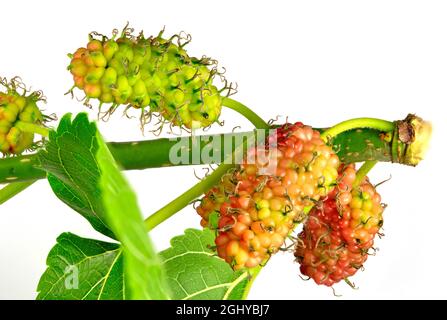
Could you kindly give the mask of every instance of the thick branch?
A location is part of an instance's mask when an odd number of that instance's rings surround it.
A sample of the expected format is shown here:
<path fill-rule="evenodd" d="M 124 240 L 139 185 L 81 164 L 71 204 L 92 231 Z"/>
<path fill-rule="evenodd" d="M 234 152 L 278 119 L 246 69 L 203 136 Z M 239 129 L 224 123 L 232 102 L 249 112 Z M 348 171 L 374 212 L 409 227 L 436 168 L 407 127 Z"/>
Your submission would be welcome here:
<path fill-rule="evenodd" d="M 224 159 L 234 151 L 234 143 L 232 148 L 224 148 L 226 141 L 236 141 L 254 134 L 253 132 L 181 137 L 172 139 L 165 138 L 133 142 L 107 143 L 114 157 L 124 170 L 130 170 L 165 167 L 180 165 L 188 165 L 207 164 L 214 161 L 199 156 L 208 144 L 213 141 L 222 147 L 213 158 L 218 159 L 213 163 L 220 163 L 220 159 Z M 375 160 L 383 162 L 393 162 L 410 165 L 415 165 L 423 156 L 423 152 L 427 147 L 430 137 L 426 134 L 428 125 L 424 122 L 424 134 L 419 136 L 421 119 L 417 123 L 417 127 L 413 127 L 416 120 L 408 118 L 402 121 L 396 121 L 394 131 L 388 134 L 374 129 L 357 129 L 344 132 L 338 135 L 330 142 L 342 161 L 348 163 Z M 35 180 L 45 178 L 45 172 L 39 166 L 37 155 L 28 155 L 7 158 L 0 160 L 0 183 Z M 171 151 L 178 145 L 184 146 L 181 151 L 187 154 L 187 161 L 180 163 L 172 163 L 170 156 Z"/>

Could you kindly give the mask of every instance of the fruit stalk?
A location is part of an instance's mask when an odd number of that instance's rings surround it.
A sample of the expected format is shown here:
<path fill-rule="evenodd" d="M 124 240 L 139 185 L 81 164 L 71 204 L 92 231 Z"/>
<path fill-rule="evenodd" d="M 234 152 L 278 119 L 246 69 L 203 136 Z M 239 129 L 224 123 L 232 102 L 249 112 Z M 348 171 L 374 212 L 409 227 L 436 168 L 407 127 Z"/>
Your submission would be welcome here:
<path fill-rule="evenodd" d="M 187 191 L 147 218 L 145 221 L 146 230 L 149 231 L 188 205 L 192 199 L 200 197 L 203 193 L 203 190 L 207 190 L 214 186 L 220 180 L 222 175 L 226 173 L 233 165 L 227 164 L 222 164 L 207 177 Z"/>
<path fill-rule="evenodd" d="M 356 177 L 353 183 L 353 188 L 358 187 L 370 170 L 376 165 L 378 161 L 376 160 L 368 160 L 370 161 L 365 161 L 365 162 L 356 173 Z"/>
<path fill-rule="evenodd" d="M 16 121 L 14 126 L 24 132 L 35 134 L 33 133 L 38 134 L 44 137 L 48 137 L 49 133 L 49 130 L 45 127 L 36 124 L 23 122 L 24 121 Z"/>
<path fill-rule="evenodd" d="M 372 118 L 356 118 L 354 119 L 346 120 L 330 128 L 323 133 L 322 132 L 321 138 L 326 141 L 330 139 L 339 135 L 340 133 L 359 128 L 369 128 L 378 130 L 384 132 L 388 132 L 393 131 L 395 124 L 392 122 L 380 119 Z"/>
<path fill-rule="evenodd" d="M 256 128 L 268 128 L 269 126 L 265 121 L 254 112 L 246 106 L 241 103 L 237 101 L 227 97 L 223 97 L 222 100 L 222 104 L 226 107 L 234 110 L 240 113 L 246 117 Z"/>

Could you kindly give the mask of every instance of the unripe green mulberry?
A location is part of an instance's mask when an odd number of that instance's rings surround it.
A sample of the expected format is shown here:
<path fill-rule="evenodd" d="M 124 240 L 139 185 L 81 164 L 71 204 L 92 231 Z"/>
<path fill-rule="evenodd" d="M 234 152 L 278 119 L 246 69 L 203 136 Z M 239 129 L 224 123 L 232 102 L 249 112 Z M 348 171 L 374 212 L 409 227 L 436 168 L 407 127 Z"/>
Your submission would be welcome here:
<path fill-rule="evenodd" d="M 9 82 L 3 78 L 0 81 L 0 85 L 6 89 L 5 92 L 0 91 L 0 152 L 4 154 L 19 154 L 33 146 L 34 138 L 34 133 L 26 132 L 22 128 L 28 124 L 39 125 L 43 123 L 44 117 L 38 107 L 37 102 L 42 99 L 40 92 L 33 92 L 28 95 L 23 85 L 18 78 L 14 78 Z M 23 89 L 22 95 L 16 90 Z"/>
<path fill-rule="evenodd" d="M 68 68 L 73 75 L 74 85 L 85 93 L 87 105 L 91 99 L 97 99 L 102 104 L 111 104 L 109 113 L 115 110 L 118 105 L 126 105 L 142 110 L 142 117 L 143 125 L 153 112 L 161 115 L 164 120 L 172 125 L 192 129 L 209 126 L 218 120 L 221 110 L 222 103 L 221 92 L 226 88 L 219 90 L 213 83 L 217 70 L 215 61 L 205 57 L 199 59 L 189 56 L 184 48 L 189 39 L 182 43 L 183 38 L 177 34 L 169 39 L 162 38 L 163 30 L 158 36 L 145 38 L 142 32 L 136 37 L 130 35 L 131 29 L 125 28 L 117 39 L 115 31 L 111 40 L 104 36 L 100 39 L 94 39 L 92 35 L 86 47 L 79 48 L 70 56 L 72 60 Z"/>

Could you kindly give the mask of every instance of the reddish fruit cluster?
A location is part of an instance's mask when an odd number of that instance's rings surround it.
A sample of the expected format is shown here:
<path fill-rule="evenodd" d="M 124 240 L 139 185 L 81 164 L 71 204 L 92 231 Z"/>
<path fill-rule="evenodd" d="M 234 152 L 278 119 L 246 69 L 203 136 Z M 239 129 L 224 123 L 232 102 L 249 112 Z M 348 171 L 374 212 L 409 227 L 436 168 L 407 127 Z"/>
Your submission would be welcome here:
<path fill-rule="evenodd" d="M 330 286 L 353 275 L 362 267 L 368 256 L 368 251 L 372 248 L 375 236 L 379 231 L 383 222 L 382 217 L 383 209 L 380 196 L 366 177 L 361 182 L 358 187 L 353 186 L 356 176 L 355 166 L 347 165 L 341 171 L 338 185 L 321 204 L 312 209 L 296 244 L 295 256 L 300 264 L 301 273 L 313 279 L 316 283 Z"/>
<path fill-rule="evenodd" d="M 244 163 L 224 176 L 220 184 L 216 186 L 205 195 L 197 209 L 202 218 L 202 226 L 217 229 L 218 235 L 215 241 L 218 255 L 232 265 L 234 269 L 255 267 L 267 259 L 280 248 L 296 222 L 305 218 L 305 209 L 330 191 L 337 180 L 339 160 L 333 151 L 321 140 L 319 132 L 300 123 L 287 124 L 277 129 L 273 135 L 269 136 L 266 144 L 250 150 Z M 261 154 L 265 160 L 266 151 L 274 155 L 267 166 L 273 171 L 265 171 L 266 165 L 263 160 L 250 163 L 247 159 L 258 159 Z"/>

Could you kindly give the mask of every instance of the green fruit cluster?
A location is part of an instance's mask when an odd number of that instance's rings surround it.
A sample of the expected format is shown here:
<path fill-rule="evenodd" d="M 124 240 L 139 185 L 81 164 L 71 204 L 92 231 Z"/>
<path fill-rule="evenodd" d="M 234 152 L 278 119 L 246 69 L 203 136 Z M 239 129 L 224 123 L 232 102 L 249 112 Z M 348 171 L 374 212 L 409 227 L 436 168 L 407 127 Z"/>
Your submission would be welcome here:
<path fill-rule="evenodd" d="M 41 124 L 43 121 L 43 117 L 37 105 L 40 98 L 39 94 L 35 93 L 26 96 L 26 93 L 22 94 L 18 93 L 15 87 L 15 82 L 8 83 L 3 78 L 1 84 L 7 89 L 6 92 L 0 92 L 0 151 L 4 154 L 19 154 L 33 145 L 34 137 L 33 133 L 23 131 L 22 127 L 27 124 Z"/>
<path fill-rule="evenodd" d="M 111 104 L 111 111 L 119 105 L 129 105 L 135 108 L 143 110 L 147 119 L 147 114 L 158 113 L 168 122 L 175 126 L 181 126 L 192 129 L 208 126 L 217 121 L 221 112 L 222 100 L 220 92 L 213 83 L 216 73 L 215 61 L 208 58 L 197 59 L 189 56 L 184 48 L 185 43 L 181 43 L 181 36 L 176 36 L 166 39 L 162 37 L 162 31 L 158 36 L 146 38 L 141 32 L 137 37 L 130 36 L 126 28 L 119 37 L 96 39 L 91 38 L 86 47 L 79 48 L 71 55 L 72 59 L 68 68 L 73 76 L 75 87 L 83 90 L 88 100 L 97 99 L 102 103 Z"/>

